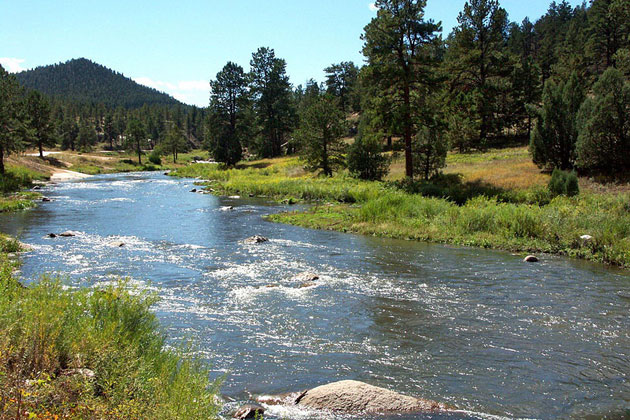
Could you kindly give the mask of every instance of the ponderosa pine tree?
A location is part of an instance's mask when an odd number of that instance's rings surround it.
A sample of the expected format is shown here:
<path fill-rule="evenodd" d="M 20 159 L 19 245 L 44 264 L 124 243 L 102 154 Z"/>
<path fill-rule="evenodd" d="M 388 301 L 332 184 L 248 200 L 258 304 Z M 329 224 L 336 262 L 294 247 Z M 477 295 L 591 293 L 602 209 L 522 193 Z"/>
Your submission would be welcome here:
<path fill-rule="evenodd" d="M 20 115 L 22 106 L 21 99 L 21 88 L 15 77 L 11 75 L 0 65 L 0 175 L 5 173 L 4 159 L 12 153 L 19 151 L 23 148 L 22 139 L 26 129 L 23 119 Z"/>
<path fill-rule="evenodd" d="M 425 0 L 376 0 L 375 5 L 378 9 L 377 15 L 365 28 L 362 38 L 364 42 L 363 53 L 367 60 L 366 78 L 378 88 L 380 95 L 387 96 L 392 107 L 392 119 L 400 124 L 405 146 L 405 173 L 408 178 L 413 178 L 414 172 L 412 142 L 417 131 L 416 122 L 423 109 L 423 99 L 429 91 L 438 85 L 435 75 L 436 58 L 434 54 L 437 40 L 436 32 L 441 31 L 441 25 L 430 20 L 424 21 Z"/>
<path fill-rule="evenodd" d="M 464 6 L 464 10 L 459 14 L 457 26 L 448 41 L 448 47 L 446 67 L 451 76 L 450 91 L 457 96 L 465 95 L 470 98 L 460 98 L 456 103 L 470 103 L 472 106 L 454 108 L 452 112 L 464 114 L 463 120 L 468 120 L 475 125 L 476 137 L 470 141 L 476 148 L 483 149 L 487 147 L 490 137 L 499 135 L 504 127 L 505 113 L 500 111 L 500 98 L 505 90 L 509 89 L 509 84 L 506 80 L 512 70 L 506 48 L 507 12 L 499 4 L 497 0 L 469 0 Z"/>
<path fill-rule="evenodd" d="M 247 78 L 242 67 L 232 62 L 228 62 L 216 76 L 215 80 L 210 82 L 211 90 L 208 141 L 207 146 L 216 161 L 232 166 L 242 159 L 242 142 L 252 129 L 246 125 L 247 121 L 244 117 L 249 105 Z"/>
<path fill-rule="evenodd" d="M 535 128 L 531 135 L 530 150 L 534 163 L 541 167 L 549 166 L 565 170 L 573 168 L 576 156 L 575 151 L 578 137 L 577 120 L 578 113 L 585 96 L 582 83 L 574 71 L 566 82 L 555 83 L 550 81 L 546 84 L 543 95 L 543 103 L 542 108 L 536 110 L 538 117 Z"/>
<path fill-rule="evenodd" d="M 342 140 L 343 135 L 347 132 L 347 127 L 344 114 L 336 105 L 333 97 L 329 95 L 322 95 L 311 103 L 300 116 L 300 126 L 295 133 L 296 140 L 300 143 L 301 156 L 306 163 L 307 169 L 312 171 L 321 170 L 324 175 L 331 176 L 334 170 L 344 165 L 343 153 L 345 149 L 345 144 Z"/>
<path fill-rule="evenodd" d="M 378 124 L 372 112 L 366 111 L 361 114 L 358 126 L 358 132 L 353 144 L 349 147 L 347 158 L 347 164 L 350 174 L 354 177 L 367 180 L 380 180 L 389 172 L 390 160 L 383 152 L 382 138 L 385 136 L 375 128 L 374 123 Z"/>
<path fill-rule="evenodd" d="M 355 91 L 359 70 L 353 62 L 343 62 L 331 65 L 324 70 L 326 73 L 326 82 L 327 92 L 338 99 L 340 108 L 344 113 L 359 110 L 359 98 Z"/>
<path fill-rule="evenodd" d="M 141 122 L 135 118 L 130 119 L 125 132 L 127 137 L 127 142 L 129 149 L 134 148 L 138 156 L 138 160 L 140 165 L 142 164 L 141 158 L 142 150 L 142 143 L 146 138 L 146 133 L 144 128 Z"/>
<path fill-rule="evenodd" d="M 258 155 L 262 157 L 274 157 L 282 155 L 282 147 L 296 123 L 296 115 L 292 98 L 292 90 L 286 70 L 286 61 L 276 57 L 273 49 L 261 47 L 252 55 L 250 75 L 250 82 L 251 91 L 254 101 L 254 108 L 256 116 L 257 133 L 255 141 L 255 148 Z"/>
<path fill-rule="evenodd" d="M 90 151 L 92 144 L 96 143 L 97 136 L 93 125 L 89 122 L 87 118 L 82 118 L 79 124 L 79 127 L 77 139 L 77 146 L 80 151 Z"/>
<path fill-rule="evenodd" d="M 74 151 L 77 140 L 79 133 L 79 127 L 76 121 L 72 116 L 66 115 L 60 125 L 61 149 L 66 150 L 70 149 L 70 150 Z"/>
<path fill-rule="evenodd" d="M 615 65 L 615 54 L 619 49 L 628 45 L 628 36 L 630 33 L 630 23 L 628 19 L 627 9 L 630 8 L 627 0 L 594 0 L 588 12 L 590 37 L 587 46 L 587 48 L 598 70 L 602 71 L 607 68 Z"/>
<path fill-rule="evenodd" d="M 173 163 L 176 163 L 178 158 L 178 154 L 187 150 L 188 150 L 188 143 L 182 131 L 175 126 L 171 126 L 162 142 L 160 144 L 160 149 L 171 154 L 173 158 Z"/>
<path fill-rule="evenodd" d="M 611 175 L 627 174 L 630 169 L 630 82 L 625 80 L 622 72 L 610 67 L 600 78 L 593 88 L 593 95 L 588 97 L 580 109 L 578 121 L 579 135 L 577 146 L 577 164 L 579 168 L 593 172 L 599 172 Z"/>
<path fill-rule="evenodd" d="M 43 151 L 44 147 L 54 147 L 56 143 L 54 136 L 54 126 L 51 119 L 51 111 L 50 106 L 47 100 L 42 94 L 33 90 L 28 93 L 26 100 L 26 112 L 28 116 L 28 124 L 31 129 L 31 135 L 28 141 L 29 145 L 38 149 L 40 158 L 44 158 Z"/>

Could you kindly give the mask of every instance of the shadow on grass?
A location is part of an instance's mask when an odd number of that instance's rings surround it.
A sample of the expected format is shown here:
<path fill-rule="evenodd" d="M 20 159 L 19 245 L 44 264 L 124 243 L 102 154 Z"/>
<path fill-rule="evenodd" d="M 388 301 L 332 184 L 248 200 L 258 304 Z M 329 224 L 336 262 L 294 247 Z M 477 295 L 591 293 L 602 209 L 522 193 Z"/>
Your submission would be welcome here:
<path fill-rule="evenodd" d="M 404 180 L 391 183 L 394 187 L 411 194 L 421 194 L 422 196 L 446 199 L 459 205 L 463 205 L 468 201 L 476 197 L 483 196 L 489 198 L 495 198 L 501 202 L 520 203 L 533 201 L 539 204 L 546 204 L 548 197 L 541 191 L 541 197 L 530 197 L 525 193 L 512 190 L 508 190 L 480 181 L 464 182 L 462 174 L 440 174 L 428 180 L 416 180 L 412 181 Z"/>
<path fill-rule="evenodd" d="M 256 163 L 247 163 L 234 165 L 236 169 L 246 169 L 250 168 L 255 169 L 264 169 L 270 167 L 274 163 L 270 162 L 260 162 Z"/>

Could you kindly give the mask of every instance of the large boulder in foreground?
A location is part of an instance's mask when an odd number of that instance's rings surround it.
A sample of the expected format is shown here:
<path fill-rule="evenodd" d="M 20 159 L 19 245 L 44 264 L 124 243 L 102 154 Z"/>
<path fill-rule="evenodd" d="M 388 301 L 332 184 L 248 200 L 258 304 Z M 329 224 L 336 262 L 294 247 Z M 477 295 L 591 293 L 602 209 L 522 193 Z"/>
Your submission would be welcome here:
<path fill-rule="evenodd" d="M 317 387 L 307 391 L 296 401 L 298 405 L 320 410 L 326 410 L 348 414 L 371 413 L 401 413 L 439 411 L 450 409 L 446 405 L 433 401 L 407 396 L 382 388 L 370 385 L 359 381 L 346 380 Z"/>

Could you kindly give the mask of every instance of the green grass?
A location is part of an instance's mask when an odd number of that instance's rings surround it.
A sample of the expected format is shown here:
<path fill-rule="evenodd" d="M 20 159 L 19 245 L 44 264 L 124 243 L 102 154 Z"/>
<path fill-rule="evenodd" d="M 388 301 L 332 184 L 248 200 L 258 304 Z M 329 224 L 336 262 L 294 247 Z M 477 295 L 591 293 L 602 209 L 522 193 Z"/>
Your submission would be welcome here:
<path fill-rule="evenodd" d="M 230 195 L 245 195 L 264 196 L 280 200 L 285 199 L 296 201 L 331 201 L 349 203 L 363 202 L 369 199 L 377 197 L 383 192 L 384 184 L 357 180 L 346 175 L 340 175 L 330 178 L 305 175 L 300 171 L 296 160 L 286 160 L 277 166 L 273 165 L 268 167 L 256 167 L 256 163 L 248 165 L 242 169 L 222 169 L 219 165 L 205 164 L 197 164 L 177 169 L 171 175 L 183 177 L 198 178 L 210 181 L 205 184 L 216 193 Z"/>
<path fill-rule="evenodd" d="M 29 169 L 24 167 L 11 165 L 13 166 L 7 166 L 5 174 L 0 175 L 0 192 L 4 194 L 13 192 L 32 187 L 34 180 L 39 180 L 41 181 L 49 179 L 46 175 Z"/>
<path fill-rule="evenodd" d="M 219 407 L 215 398 L 220 382 L 209 382 L 209 372 L 205 366 L 181 352 L 165 349 L 165 337 L 151 308 L 157 300 L 155 296 L 138 290 L 132 290 L 124 283 L 94 290 L 66 288 L 59 279 L 44 277 L 36 284 L 24 289 L 12 275 L 13 265 L 0 253 L 0 418 L 23 419 L 216 419 Z M 71 373 L 73 369 L 90 369 L 94 374 L 93 378 Z"/>
<path fill-rule="evenodd" d="M 481 196 L 470 200 L 461 206 L 444 199 L 426 197 L 400 192 L 388 192 L 380 197 L 366 202 L 359 206 L 334 205 L 330 206 L 317 206 L 303 213 L 292 212 L 269 216 L 269 220 L 313 228 L 334 230 L 379 236 L 500 249 L 523 253 L 541 252 L 565 255 L 630 268 L 630 195 L 610 196 L 595 194 L 588 194 L 573 198 L 557 197 L 546 206 L 499 202 L 495 199 Z M 589 235 L 594 238 L 589 241 L 581 240 L 582 235 Z"/>
<path fill-rule="evenodd" d="M 307 227 L 390 237 L 500 249 L 516 252 L 542 252 L 566 255 L 630 268 L 630 194 L 598 194 L 587 192 L 577 197 L 554 197 L 538 181 L 527 188 L 510 188 L 479 180 L 467 181 L 465 176 L 448 174 L 428 182 L 373 182 L 356 180 L 343 173 L 330 178 L 317 177 L 303 172 L 296 157 L 246 163 L 235 169 L 224 169 L 217 165 L 193 165 L 178 169 L 173 175 L 208 180 L 204 184 L 216 194 L 265 196 L 279 200 L 298 200 L 318 203 L 307 212 L 293 212 L 269 216 L 269 220 Z M 507 169 L 512 158 L 523 159 L 523 148 L 449 157 L 472 166 L 471 170 L 485 166 L 486 162 L 498 161 Z M 579 238 L 588 234 L 594 238 L 588 242 Z"/>

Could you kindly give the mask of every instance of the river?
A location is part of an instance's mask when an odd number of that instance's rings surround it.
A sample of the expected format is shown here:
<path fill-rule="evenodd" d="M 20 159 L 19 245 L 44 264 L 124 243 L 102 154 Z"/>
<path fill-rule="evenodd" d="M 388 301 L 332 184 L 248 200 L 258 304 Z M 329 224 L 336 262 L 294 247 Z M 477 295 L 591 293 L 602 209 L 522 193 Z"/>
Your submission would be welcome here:
<path fill-rule="evenodd" d="M 522 257 L 500 252 L 376 238 L 293 227 L 264 221 L 262 216 L 288 208 L 259 199 L 215 196 L 191 193 L 192 180 L 170 178 L 161 174 L 134 173 L 99 176 L 45 187 L 44 193 L 54 200 L 29 211 L 0 215 L 0 230 L 16 236 L 36 249 L 23 257 L 22 276 L 30 282 L 43 272 L 60 273 L 73 286 L 93 286 L 129 276 L 132 284 L 157 291 L 162 299 L 155 309 L 173 344 L 193 340 L 200 356 L 210 361 L 215 376 L 227 375 L 222 390 L 233 408 L 251 395 L 295 391 L 342 379 L 356 379 L 404 393 L 449 403 L 465 411 L 457 414 L 400 416 L 395 419 L 543 418 L 630 417 L 630 277 L 627 272 L 559 257 L 544 256 L 540 264 L 523 264 Z M 311 419 L 322 418 L 322 414 L 275 407 L 268 418 Z M 299 288 L 292 276 L 306 271 L 320 274 L 316 287 Z M 242 244 L 243 239 L 256 234 L 270 238 L 270 242 L 257 245 Z M 48 232 L 79 231 L 73 238 L 47 238 Z M 125 247 L 110 247 L 112 241 L 124 241 Z"/>

